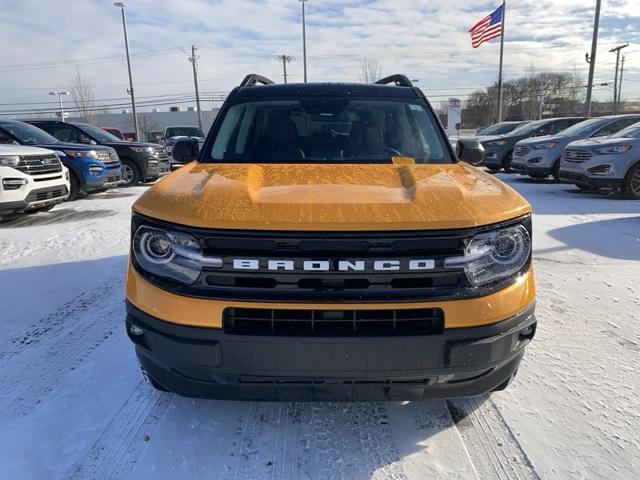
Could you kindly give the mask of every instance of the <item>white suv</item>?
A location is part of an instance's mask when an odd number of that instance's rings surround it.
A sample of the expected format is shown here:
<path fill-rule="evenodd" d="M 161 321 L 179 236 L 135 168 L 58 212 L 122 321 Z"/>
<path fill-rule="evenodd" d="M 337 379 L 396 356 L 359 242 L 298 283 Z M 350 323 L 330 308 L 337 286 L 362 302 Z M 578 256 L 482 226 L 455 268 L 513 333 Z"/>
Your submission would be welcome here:
<path fill-rule="evenodd" d="M 67 168 L 63 166 L 56 154 L 50 150 L 34 147 L 11 145 L 0 145 L 0 219 L 24 211 L 46 211 L 67 198 L 69 191 L 69 174 Z"/>

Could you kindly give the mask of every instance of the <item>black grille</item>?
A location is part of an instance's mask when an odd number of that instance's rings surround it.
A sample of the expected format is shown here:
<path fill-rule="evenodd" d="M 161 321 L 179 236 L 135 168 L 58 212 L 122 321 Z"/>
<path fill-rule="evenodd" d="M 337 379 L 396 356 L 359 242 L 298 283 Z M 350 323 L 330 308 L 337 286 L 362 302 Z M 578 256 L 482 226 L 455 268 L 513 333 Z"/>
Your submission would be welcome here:
<path fill-rule="evenodd" d="M 330 303 L 397 302 L 447 300 L 483 296 L 511 284 L 513 277 L 482 287 L 475 287 L 470 284 L 462 268 L 445 268 L 445 258 L 463 256 L 469 240 L 478 233 L 521 222 L 530 230 L 530 217 L 521 218 L 500 224 L 467 229 L 399 232 L 299 232 L 212 230 L 183 227 L 145 219 L 137 215 L 133 217 L 132 233 L 141 223 L 185 231 L 193 236 L 203 249 L 205 256 L 222 259 L 221 268 L 205 267 L 200 276 L 192 285 L 185 285 L 152 275 L 140 268 L 133 258 L 134 265 L 140 273 L 157 286 L 181 295 L 226 300 L 251 301 L 312 302 Z M 288 261 L 294 265 L 293 270 L 268 268 L 270 261 Z M 392 270 L 376 269 L 376 261 L 395 261 L 399 267 Z M 251 260 L 258 268 L 244 269 L 234 266 L 234 260 Z M 315 271 L 305 270 L 305 262 L 323 263 L 327 268 Z M 411 268 L 411 261 L 428 261 L 431 266 L 423 268 Z M 340 269 L 340 263 L 360 264 L 360 269 L 348 268 Z"/>
<path fill-rule="evenodd" d="M 15 168 L 24 173 L 30 175 L 40 175 L 52 173 L 57 173 L 62 171 L 62 165 L 58 158 L 55 154 L 49 154 L 45 155 L 28 155 L 20 156 L 20 161 Z"/>
<path fill-rule="evenodd" d="M 517 146 L 514 151 L 514 156 L 524 156 L 530 152 L 530 148 L 528 147 L 521 146 Z"/>
<path fill-rule="evenodd" d="M 29 193 L 25 200 L 28 202 L 32 202 L 50 200 L 56 199 L 67 195 L 67 190 L 66 186 L 60 186 L 56 187 L 51 187 L 35 190 Z"/>
<path fill-rule="evenodd" d="M 444 328 L 444 314 L 440 308 L 418 309 L 382 310 L 320 310 L 226 308 L 223 315 L 223 327 L 225 333 L 235 335 L 281 336 L 292 337 L 330 337 L 335 336 L 344 337 L 436 335 L 442 333 Z"/>

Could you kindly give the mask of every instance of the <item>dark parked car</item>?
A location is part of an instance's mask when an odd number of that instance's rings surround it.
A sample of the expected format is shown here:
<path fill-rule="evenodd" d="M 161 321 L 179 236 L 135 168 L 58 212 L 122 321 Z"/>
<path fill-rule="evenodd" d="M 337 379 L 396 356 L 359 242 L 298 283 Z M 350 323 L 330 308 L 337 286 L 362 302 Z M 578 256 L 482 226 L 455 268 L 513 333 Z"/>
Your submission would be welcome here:
<path fill-rule="evenodd" d="M 481 140 L 486 151 L 485 159 L 483 165 L 493 171 L 498 171 L 504 168 L 505 171 L 511 171 L 512 156 L 516 143 L 526 138 L 535 137 L 540 137 L 548 135 L 554 135 L 585 119 L 584 117 L 563 117 L 533 121 L 515 129 L 508 134 L 489 137 L 483 137 Z"/>
<path fill-rule="evenodd" d="M 478 129 L 477 134 L 478 137 L 487 136 L 503 135 L 509 133 L 515 129 L 526 124 L 531 122 L 528 121 L 507 121 L 493 124 L 483 128 Z"/>
<path fill-rule="evenodd" d="M 169 159 L 162 145 L 148 143 L 123 141 L 98 127 L 89 124 L 64 122 L 50 119 L 35 119 L 26 121 L 44 130 L 63 142 L 68 142 L 97 145 L 105 145 L 115 149 L 122 163 L 122 176 L 124 185 L 133 186 L 142 181 L 154 181 L 170 172 Z"/>
<path fill-rule="evenodd" d="M 75 200 L 79 194 L 84 194 L 94 191 L 98 191 L 117 186 L 121 183 L 121 163 L 115 150 L 111 147 L 61 142 L 46 132 L 25 122 L 9 120 L 0 120 L 0 143 L 7 144 L 17 144 L 45 148 L 55 151 L 62 162 L 69 170 L 69 178 L 70 184 L 68 200 Z"/>

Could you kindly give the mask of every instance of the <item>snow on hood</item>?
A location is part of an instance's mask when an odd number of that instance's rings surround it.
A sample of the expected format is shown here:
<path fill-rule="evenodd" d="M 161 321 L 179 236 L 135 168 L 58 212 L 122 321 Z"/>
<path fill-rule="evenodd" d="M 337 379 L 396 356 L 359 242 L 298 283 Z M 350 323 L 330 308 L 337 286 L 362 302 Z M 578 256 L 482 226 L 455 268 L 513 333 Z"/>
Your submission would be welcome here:
<path fill-rule="evenodd" d="M 0 145 L 0 155 L 41 155 L 55 153 L 51 150 L 37 147 L 18 145 Z"/>

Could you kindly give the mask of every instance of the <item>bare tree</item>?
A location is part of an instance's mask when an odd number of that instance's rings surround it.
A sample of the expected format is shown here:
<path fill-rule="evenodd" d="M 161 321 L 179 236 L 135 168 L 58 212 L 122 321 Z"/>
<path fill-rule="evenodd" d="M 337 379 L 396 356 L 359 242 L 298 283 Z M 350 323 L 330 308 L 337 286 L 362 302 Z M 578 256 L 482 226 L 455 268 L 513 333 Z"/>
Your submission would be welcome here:
<path fill-rule="evenodd" d="M 370 58 L 363 58 L 361 66 L 361 74 L 360 78 L 363 83 L 370 84 L 374 83 L 381 78 L 381 74 L 382 68 L 378 61 L 378 60 Z"/>
<path fill-rule="evenodd" d="M 158 131 L 159 128 L 157 124 L 152 118 L 149 114 L 144 113 L 144 114 L 137 114 L 138 120 L 138 125 L 140 129 L 144 135 L 146 140 L 149 141 L 150 137 L 154 132 Z M 133 126 L 133 122 L 131 119 L 130 122 Z"/>
<path fill-rule="evenodd" d="M 81 74 L 80 70 L 76 70 L 75 76 L 72 81 L 72 85 L 71 90 L 74 104 L 77 112 L 77 116 L 87 123 L 93 123 L 94 119 L 95 101 L 92 87 L 88 78 Z"/>

